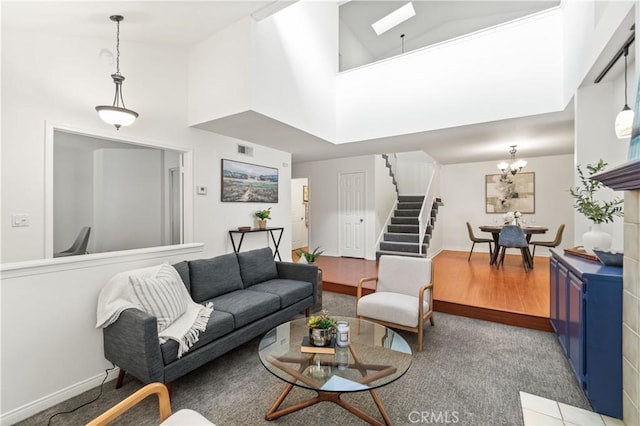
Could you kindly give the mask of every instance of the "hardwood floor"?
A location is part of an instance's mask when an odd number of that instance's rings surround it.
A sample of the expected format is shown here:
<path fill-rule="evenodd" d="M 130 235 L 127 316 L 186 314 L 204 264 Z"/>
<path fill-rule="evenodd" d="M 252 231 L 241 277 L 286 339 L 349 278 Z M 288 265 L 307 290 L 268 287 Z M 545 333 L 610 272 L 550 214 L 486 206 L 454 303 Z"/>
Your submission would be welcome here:
<path fill-rule="evenodd" d="M 502 268 L 498 269 L 489 265 L 489 255 L 485 253 L 474 253 L 467 263 L 468 252 L 444 251 L 434 257 L 434 310 L 459 315 L 530 328 L 551 331 L 549 323 L 549 262 L 547 257 L 535 257 L 535 268 L 527 273 L 523 270 L 520 254 L 507 254 Z M 315 262 L 323 271 L 323 286 L 326 291 L 355 295 L 358 280 L 363 277 L 376 276 L 376 261 L 362 259 L 321 256 Z M 367 286 L 372 289 L 372 282 Z"/>

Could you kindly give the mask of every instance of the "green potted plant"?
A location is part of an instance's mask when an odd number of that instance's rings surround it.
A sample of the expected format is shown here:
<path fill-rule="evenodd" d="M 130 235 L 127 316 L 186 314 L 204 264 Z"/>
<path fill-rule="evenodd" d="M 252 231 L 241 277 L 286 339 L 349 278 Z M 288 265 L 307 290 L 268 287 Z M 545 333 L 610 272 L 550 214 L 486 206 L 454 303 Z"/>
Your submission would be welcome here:
<path fill-rule="evenodd" d="M 601 182 L 590 178 L 597 173 L 604 171 L 607 164 L 601 158 L 597 164 L 586 164 L 587 174 L 581 169 L 580 165 L 576 166 L 581 186 L 574 187 L 570 188 L 570 192 L 574 200 L 574 206 L 576 210 L 590 220 L 593 224 L 590 230 L 583 235 L 583 247 L 588 253 L 593 254 L 593 248 L 608 249 L 611 245 L 611 236 L 599 228 L 602 223 L 608 223 L 613 221 L 614 217 L 619 217 L 623 215 L 621 204 L 623 204 L 623 200 L 619 198 L 609 201 L 596 200 L 595 195 L 598 190 L 604 186 Z"/>
<path fill-rule="evenodd" d="M 266 227 L 267 222 L 266 221 L 271 219 L 270 215 L 271 211 L 271 207 L 269 207 L 269 208 L 261 210 L 255 211 L 255 215 L 258 219 L 258 225 L 259 229 L 265 229 Z"/>
<path fill-rule="evenodd" d="M 337 327 L 337 323 L 335 319 L 330 316 L 328 311 L 324 309 L 317 315 L 311 316 L 307 322 L 307 326 L 309 329 L 309 338 L 311 343 L 316 346 L 325 346 L 329 344 L 334 334 Z"/>
<path fill-rule="evenodd" d="M 298 257 L 299 255 L 299 263 L 304 263 L 313 264 L 318 257 L 323 253 L 323 251 L 319 251 L 320 247 L 317 247 L 311 252 L 301 249 L 295 252 Z"/>

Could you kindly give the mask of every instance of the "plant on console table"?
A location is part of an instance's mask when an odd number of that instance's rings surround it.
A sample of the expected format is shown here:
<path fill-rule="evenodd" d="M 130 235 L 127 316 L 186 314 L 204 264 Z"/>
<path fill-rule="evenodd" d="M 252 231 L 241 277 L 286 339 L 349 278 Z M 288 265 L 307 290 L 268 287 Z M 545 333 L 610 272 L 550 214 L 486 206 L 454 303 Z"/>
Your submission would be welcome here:
<path fill-rule="evenodd" d="M 328 310 L 322 310 L 318 315 L 312 316 L 308 319 L 307 324 L 309 331 L 309 338 L 311 343 L 316 346 L 325 346 L 329 345 L 337 327 L 336 320 L 330 316 Z"/>
<path fill-rule="evenodd" d="M 623 216 L 622 207 L 623 200 L 618 198 L 611 201 L 595 200 L 595 193 L 604 186 L 601 182 L 590 178 L 597 173 L 604 171 L 607 164 L 601 158 L 597 164 L 586 164 L 587 176 L 578 164 L 577 170 L 581 185 L 574 188 L 570 188 L 570 192 L 575 201 L 574 206 L 578 212 L 582 214 L 593 223 L 591 230 L 583 234 L 583 247 L 588 253 L 593 254 L 593 248 L 598 248 L 604 250 L 610 249 L 611 243 L 611 236 L 600 229 L 600 224 L 612 222 L 614 218 Z"/>
<path fill-rule="evenodd" d="M 258 225 L 259 229 L 265 229 L 267 224 L 267 220 L 271 219 L 270 215 L 271 211 L 271 207 L 269 207 L 269 208 L 261 210 L 255 212 L 255 215 L 258 219 Z"/>

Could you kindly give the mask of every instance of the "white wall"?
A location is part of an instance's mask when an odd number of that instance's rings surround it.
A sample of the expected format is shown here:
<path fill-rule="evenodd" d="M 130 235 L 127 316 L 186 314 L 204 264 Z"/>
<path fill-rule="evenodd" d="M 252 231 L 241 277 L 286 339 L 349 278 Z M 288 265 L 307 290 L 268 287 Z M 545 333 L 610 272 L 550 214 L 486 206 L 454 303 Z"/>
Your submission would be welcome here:
<path fill-rule="evenodd" d="M 341 73 L 337 79 L 337 130 L 339 143 L 370 139 L 462 125 L 563 110 L 567 100 L 562 99 L 562 45 L 557 41 L 562 38 L 561 13 L 557 8 L 521 20 L 450 42 L 432 46 L 368 66 Z"/>
<path fill-rule="evenodd" d="M 327 140 L 335 140 L 335 77 L 338 67 L 338 12 L 336 3 L 311 1 L 292 4 L 278 13 L 257 22 L 250 18 L 246 18 L 198 43 L 189 53 L 189 124 L 195 125 L 244 111 L 252 110 Z"/>
<path fill-rule="evenodd" d="M 104 252 L 161 246 L 163 233 L 162 215 L 163 205 L 163 177 L 162 154 L 161 150 L 137 149 L 99 149 L 94 152 L 93 203 L 94 214 L 92 235 L 95 252 Z"/>
<path fill-rule="evenodd" d="M 375 249 L 374 244 L 377 237 L 375 233 L 376 222 L 375 187 L 375 175 L 374 156 L 359 156 L 332 160 L 298 163 L 294 165 L 293 176 L 297 178 L 309 177 L 310 209 L 310 226 L 309 247 L 315 247 L 320 246 L 327 256 L 340 256 L 339 237 L 339 219 L 338 215 L 339 197 L 338 189 L 340 173 L 359 172 L 365 172 L 365 243 L 367 259 L 375 259 Z"/>
<path fill-rule="evenodd" d="M 56 196 L 54 200 L 54 252 L 59 252 L 70 248 L 83 226 L 93 227 L 93 160 L 91 150 L 76 149 L 66 144 L 58 144 L 54 150 L 54 163 L 58 165 L 54 170 L 54 192 Z M 88 252 L 95 252 L 92 238 L 89 239 Z M 64 139 L 75 138 L 75 135 L 60 133 L 59 136 Z"/>
<path fill-rule="evenodd" d="M 476 236 L 483 235 L 476 227 L 485 224 L 500 223 L 503 214 L 485 214 L 485 175 L 498 173 L 495 162 L 471 163 L 441 166 L 441 195 L 444 206 L 440 208 L 436 228 L 443 233 L 443 249 L 452 250 L 468 251 L 471 246 L 468 236 L 465 222 L 471 222 Z M 569 155 L 557 156 L 526 158 L 528 164 L 523 171 L 535 173 L 535 214 L 523 216 L 530 223 L 533 218 L 536 225 L 549 227 L 549 232 L 545 236 L 552 240 L 559 225 L 564 222 L 566 226 L 561 247 L 573 247 L 573 223 L 574 217 L 571 198 L 568 190 L 573 184 L 573 157 Z M 487 246 L 478 246 L 473 251 L 489 251 Z M 538 249 L 535 254 L 547 254 L 546 250 Z"/>
<path fill-rule="evenodd" d="M 339 65 L 340 71 L 351 69 L 363 65 L 368 64 L 376 60 L 374 57 L 357 38 L 346 24 L 340 19 L 339 26 L 339 53 L 340 61 Z"/>
<path fill-rule="evenodd" d="M 400 195 L 418 195 L 423 196 L 427 190 L 428 185 L 436 162 L 424 152 L 420 151 L 415 152 L 401 153 L 397 153 L 397 171 L 396 176 Z"/>

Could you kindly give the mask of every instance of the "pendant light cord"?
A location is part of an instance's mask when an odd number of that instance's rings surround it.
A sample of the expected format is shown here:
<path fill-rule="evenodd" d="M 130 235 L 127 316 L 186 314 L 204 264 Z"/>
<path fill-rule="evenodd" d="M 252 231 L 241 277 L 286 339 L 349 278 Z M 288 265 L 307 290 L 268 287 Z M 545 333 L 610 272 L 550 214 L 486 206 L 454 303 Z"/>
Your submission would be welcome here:
<path fill-rule="evenodd" d="M 625 102 L 625 106 L 628 106 L 627 97 L 627 62 L 628 50 L 628 46 L 626 46 L 624 52 L 625 65 L 624 74 L 624 90 Z"/>

